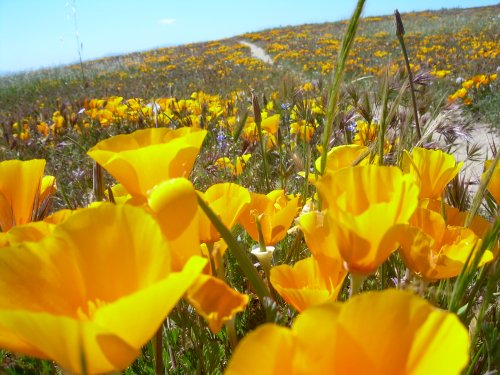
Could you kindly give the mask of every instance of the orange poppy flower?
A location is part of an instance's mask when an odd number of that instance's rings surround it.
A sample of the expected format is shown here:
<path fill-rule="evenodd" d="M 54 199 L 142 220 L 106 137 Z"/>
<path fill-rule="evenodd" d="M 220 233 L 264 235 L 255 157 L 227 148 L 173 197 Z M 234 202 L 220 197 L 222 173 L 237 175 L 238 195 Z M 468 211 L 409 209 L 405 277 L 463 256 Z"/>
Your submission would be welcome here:
<path fill-rule="evenodd" d="M 399 224 L 407 224 L 417 206 L 418 188 L 411 176 L 402 174 L 401 170 L 396 167 L 367 165 L 346 168 L 327 173 L 319 179 L 317 186 L 321 199 L 327 209 L 328 221 L 333 240 L 341 254 L 349 271 L 358 274 L 369 274 L 375 272 L 379 265 L 384 262 L 397 247 L 397 239 L 401 229 Z"/>
<path fill-rule="evenodd" d="M 468 362 L 469 340 L 467 331 L 455 315 L 435 308 L 425 300 L 409 292 L 392 289 L 379 292 L 362 293 L 343 303 L 329 303 L 305 310 L 296 319 L 291 329 L 272 324 L 264 324 L 246 336 L 237 347 L 225 371 L 225 375 L 265 374 L 340 374 L 407 375 L 433 373 L 447 375 L 458 375 Z"/>
<path fill-rule="evenodd" d="M 11 160 L 0 162 L 0 231 L 6 231 L 16 225 L 25 224 L 37 218 L 39 208 L 45 211 L 48 199 L 55 191 L 55 179 L 52 175 L 43 177 L 44 170 L 46 162 L 42 159 L 27 160 L 29 161 Z"/>
<path fill-rule="evenodd" d="M 404 173 L 414 176 L 420 189 L 419 199 L 440 199 L 446 186 L 459 172 L 463 164 L 463 161 L 457 164 L 453 155 L 444 152 L 440 150 L 431 150 L 417 147 L 412 150 L 411 156 L 407 151 L 403 154 L 402 167 Z"/>
<path fill-rule="evenodd" d="M 131 195 L 146 197 L 151 189 L 161 182 L 173 177 L 188 177 L 191 171 L 206 133 L 205 129 L 203 130 L 186 127 L 173 130 L 166 128 L 155 128 L 138 130 L 133 133 L 115 136 L 100 142 L 89 150 L 87 154 L 111 174 Z"/>
<path fill-rule="evenodd" d="M 36 242 L 25 242 L 0 250 L 0 348 L 41 358 L 49 358 L 59 363 L 64 369 L 77 373 L 99 373 L 122 370 L 140 354 L 141 347 L 152 337 L 167 315 L 205 266 L 206 260 L 193 256 L 180 272 L 172 272 L 169 248 L 158 225 L 144 210 L 127 205 L 102 204 L 98 207 L 79 210 L 55 228 L 52 234 Z"/>

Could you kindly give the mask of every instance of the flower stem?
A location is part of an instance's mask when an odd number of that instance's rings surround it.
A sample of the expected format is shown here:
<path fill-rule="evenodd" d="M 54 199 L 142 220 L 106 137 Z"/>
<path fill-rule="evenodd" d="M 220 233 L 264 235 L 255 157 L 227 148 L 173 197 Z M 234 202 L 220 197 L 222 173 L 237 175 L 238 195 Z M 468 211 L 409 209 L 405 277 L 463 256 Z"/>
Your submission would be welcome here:
<path fill-rule="evenodd" d="M 155 366 L 155 373 L 158 374 L 164 374 L 163 351 L 163 323 L 158 329 L 156 333 L 154 338 Z"/>
<path fill-rule="evenodd" d="M 264 235 L 263 237 L 262 227 L 260 221 L 260 215 L 258 216 L 256 216 L 256 225 L 257 227 L 259 244 L 260 252 L 264 252 L 263 253 L 267 252 L 266 245 L 264 241 Z"/>
<path fill-rule="evenodd" d="M 261 154 L 263 162 L 264 174 L 267 192 L 271 191 L 269 179 L 269 175 L 268 168 L 267 159 L 265 150 L 263 133 L 261 123 L 262 123 L 262 119 L 257 97 L 253 91 L 252 94 L 252 100 L 254 115 L 254 119 L 257 127 L 259 138 L 259 142 Z"/>
<path fill-rule="evenodd" d="M 361 289 L 363 283 L 366 278 L 366 276 L 360 274 L 350 273 L 351 288 L 350 289 L 350 297 L 351 297 L 358 293 Z"/>

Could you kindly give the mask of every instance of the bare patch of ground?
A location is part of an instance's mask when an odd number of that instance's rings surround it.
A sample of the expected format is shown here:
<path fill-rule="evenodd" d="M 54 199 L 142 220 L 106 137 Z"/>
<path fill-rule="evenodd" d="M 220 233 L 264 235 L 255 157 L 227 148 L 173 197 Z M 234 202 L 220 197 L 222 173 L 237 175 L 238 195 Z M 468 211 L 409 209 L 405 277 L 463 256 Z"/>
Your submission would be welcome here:
<path fill-rule="evenodd" d="M 251 56 L 262 61 L 265 63 L 272 65 L 274 64 L 272 57 L 265 52 L 265 50 L 253 43 L 246 41 L 240 41 L 240 43 L 250 48 Z"/>

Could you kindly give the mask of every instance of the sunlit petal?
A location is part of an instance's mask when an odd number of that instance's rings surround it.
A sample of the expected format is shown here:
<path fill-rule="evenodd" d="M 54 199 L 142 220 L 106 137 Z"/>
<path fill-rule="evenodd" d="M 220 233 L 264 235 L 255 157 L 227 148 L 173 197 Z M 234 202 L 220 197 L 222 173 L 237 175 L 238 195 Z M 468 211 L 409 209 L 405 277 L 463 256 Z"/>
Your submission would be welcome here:
<path fill-rule="evenodd" d="M 396 374 L 400 375 L 437 373 L 446 375 L 459 374 L 468 361 L 469 340 L 467 331 L 455 315 L 435 308 L 426 301 L 410 292 L 395 290 L 387 290 L 382 292 L 370 292 L 356 296 L 344 303 L 330 303 L 308 309 L 299 315 L 290 329 L 268 324 L 260 327 L 245 337 L 239 345 L 229 363 L 226 373 L 231 374 L 322 374 L 370 374 L 379 375 Z"/>
<path fill-rule="evenodd" d="M 0 250 L 0 347 L 38 357 L 53 359 L 66 369 L 81 374 L 84 364 L 88 373 L 100 373 L 123 369 L 133 361 L 146 341 L 153 335 L 171 309 L 194 281 L 207 262 L 199 257 L 191 257 L 180 272 L 171 272 L 170 251 L 161 231 L 154 219 L 142 209 L 129 206 L 117 206 L 107 203 L 98 207 L 79 210 L 54 229 L 52 233 L 36 242 L 22 242 Z"/>
<path fill-rule="evenodd" d="M 440 199 L 446 186 L 459 172 L 463 164 L 463 161 L 457 164 L 453 155 L 444 152 L 440 150 L 431 150 L 417 147 L 412 150 L 411 156 L 406 150 L 403 155 L 402 166 L 404 173 L 408 174 L 414 177 L 420 188 L 419 199 Z"/>
<path fill-rule="evenodd" d="M 98 162 L 101 166 L 114 176 L 125 188 L 131 195 L 147 196 L 148 191 L 161 182 L 170 178 L 179 177 L 188 177 L 192 168 L 206 134 L 205 130 L 186 127 L 174 130 L 166 128 L 155 128 L 139 130 L 129 134 L 115 136 L 100 142 L 88 151 L 88 155 Z"/>

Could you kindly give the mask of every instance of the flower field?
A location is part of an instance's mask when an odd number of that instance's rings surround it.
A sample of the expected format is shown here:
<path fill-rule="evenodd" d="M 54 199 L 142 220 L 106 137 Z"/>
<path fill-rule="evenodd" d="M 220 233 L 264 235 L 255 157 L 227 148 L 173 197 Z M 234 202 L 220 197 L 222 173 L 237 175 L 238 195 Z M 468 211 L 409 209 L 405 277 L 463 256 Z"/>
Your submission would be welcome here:
<path fill-rule="evenodd" d="M 494 374 L 500 372 L 500 178 L 498 122 L 499 6 L 364 18 L 360 17 L 364 1 L 360 0 L 350 20 L 334 23 L 305 25 L 254 32 L 223 40 L 165 48 L 0 78 L 0 374 L 67 374 Z M 253 57 L 243 41 L 260 46 L 273 58 L 273 65 Z"/>

